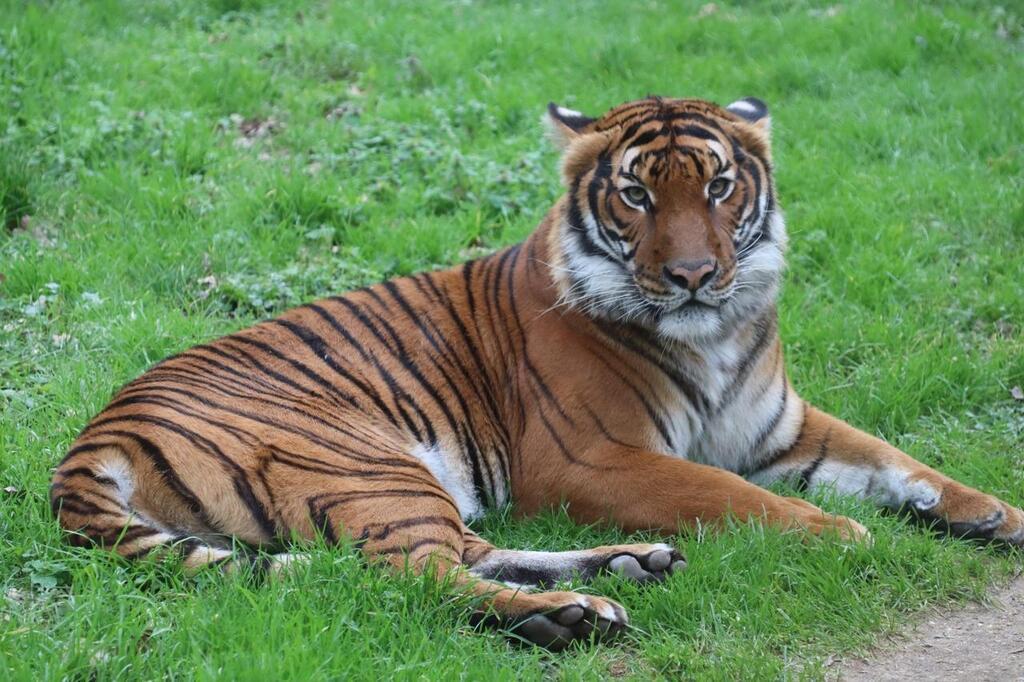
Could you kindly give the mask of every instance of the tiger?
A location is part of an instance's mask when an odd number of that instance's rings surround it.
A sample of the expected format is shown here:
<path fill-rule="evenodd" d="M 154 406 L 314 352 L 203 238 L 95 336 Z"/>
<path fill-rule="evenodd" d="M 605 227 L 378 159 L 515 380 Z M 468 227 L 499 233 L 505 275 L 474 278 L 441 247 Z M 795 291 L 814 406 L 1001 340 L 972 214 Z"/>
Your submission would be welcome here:
<path fill-rule="evenodd" d="M 130 383 L 86 426 L 54 471 L 50 497 L 53 511 L 72 544 L 105 548 L 127 559 L 174 555 L 188 572 L 211 565 L 230 572 L 257 566 L 271 576 L 309 554 L 291 550 L 298 539 L 354 544 L 364 556 L 392 568 L 444 579 L 473 598 L 473 617 L 548 650 L 614 636 L 628 628 L 627 611 L 610 598 L 553 588 L 606 573 L 646 584 L 684 571 L 687 559 L 669 543 L 626 544 L 551 552 L 496 548 L 468 525 L 489 509 L 511 505 L 520 516 L 562 505 L 574 521 L 671 537 L 690 528 L 722 528 L 737 520 L 853 544 L 871 539 L 862 523 L 764 488 L 781 481 L 801 492 L 827 488 L 919 517 L 953 534 L 1024 546 L 1024 511 L 970 488 L 802 400 L 786 376 L 777 310 L 788 238 L 774 183 L 768 106 L 752 96 L 723 107 L 709 101 L 652 96 L 618 105 L 597 118 L 550 103 L 545 118 L 558 148 L 564 192 L 525 241 L 449 269 L 403 277 L 314 302 L 163 360 Z"/>

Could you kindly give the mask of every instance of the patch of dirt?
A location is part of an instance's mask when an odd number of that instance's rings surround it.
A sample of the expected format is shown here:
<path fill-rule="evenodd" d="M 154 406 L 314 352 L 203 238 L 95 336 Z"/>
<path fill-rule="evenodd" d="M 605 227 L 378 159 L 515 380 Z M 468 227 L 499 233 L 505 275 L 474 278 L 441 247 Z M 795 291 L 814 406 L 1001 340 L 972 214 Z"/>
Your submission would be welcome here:
<path fill-rule="evenodd" d="M 843 664 L 838 678 L 847 682 L 882 682 L 912 679 L 925 680 L 969 680 L 973 682 L 1024 680 L 1024 578 L 1019 577 L 1008 586 L 993 594 L 991 604 L 973 604 L 961 610 L 934 612 L 898 641 L 881 647 L 870 660 L 851 660 Z"/>

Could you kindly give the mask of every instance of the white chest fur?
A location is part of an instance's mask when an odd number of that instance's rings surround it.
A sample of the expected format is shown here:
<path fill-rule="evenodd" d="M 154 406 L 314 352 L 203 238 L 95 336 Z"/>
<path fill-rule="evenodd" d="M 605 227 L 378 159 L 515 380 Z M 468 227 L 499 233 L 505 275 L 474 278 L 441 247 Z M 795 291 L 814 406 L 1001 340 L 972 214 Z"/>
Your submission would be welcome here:
<path fill-rule="evenodd" d="M 672 397 L 669 405 L 672 446 L 670 454 L 736 472 L 750 472 L 765 455 L 787 446 L 797 435 L 802 417 L 802 407 L 799 399 L 788 383 L 775 351 L 774 338 L 758 346 L 755 332 L 748 330 L 719 341 L 705 349 L 696 350 L 680 364 L 681 370 L 706 400 L 706 404 L 699 408 L 682 392 L 666 381 L 666 393 Z"/>

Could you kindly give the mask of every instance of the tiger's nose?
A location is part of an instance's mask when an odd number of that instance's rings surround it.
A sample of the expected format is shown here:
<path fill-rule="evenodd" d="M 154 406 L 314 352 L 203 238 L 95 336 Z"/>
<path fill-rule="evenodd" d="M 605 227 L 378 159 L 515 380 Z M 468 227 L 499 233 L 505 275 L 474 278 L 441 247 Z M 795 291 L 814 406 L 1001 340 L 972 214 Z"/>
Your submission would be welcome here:
<path fill-rule="evenodd" d="M 664 266 L 664 274 L 667 280 L 680 287 L 693 291 L 697 291 L 714 277 L 718 269 L 718 263 L 711 258 L 703 260 L 678 260 Z"/>

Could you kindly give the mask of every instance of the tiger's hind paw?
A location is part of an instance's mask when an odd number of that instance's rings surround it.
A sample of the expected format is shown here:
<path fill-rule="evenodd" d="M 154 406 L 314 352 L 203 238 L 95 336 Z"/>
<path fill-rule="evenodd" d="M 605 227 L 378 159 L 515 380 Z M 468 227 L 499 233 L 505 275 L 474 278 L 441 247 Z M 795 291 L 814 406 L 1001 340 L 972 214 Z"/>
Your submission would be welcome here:
<path fill-rule="evenodd" d="M 615 556 L 608 561 L 607 568 L 611 572 L 640 583 L 660 582 L 665 580 L 669 575 L 683 571 L 686 566 L 686 560 L 678 551 L 668 545 L 659 543 L 654 545 L 642 546 L 637 546 Z M 647 551 L 636 551 L 646 547 Z"/>
<path fill-rule="evenodd" d="M 509 627 L 509 631 L 512 636 L 552 651 L 561 651 L 574 642 L 586 642 L 592 640 L 609 640 L 620 634 L 628 626 L 628 618 L 623 607 L 611 600 L 577 593 L 566 592 L 562 593 L 548 593 L 542 596 L 556 603 L 560 601 L 565 603 L 528 615 Z"/>

